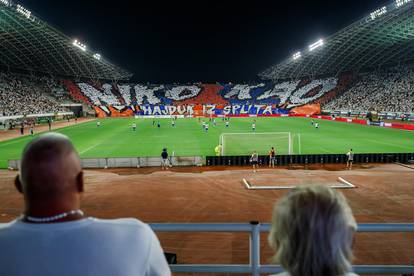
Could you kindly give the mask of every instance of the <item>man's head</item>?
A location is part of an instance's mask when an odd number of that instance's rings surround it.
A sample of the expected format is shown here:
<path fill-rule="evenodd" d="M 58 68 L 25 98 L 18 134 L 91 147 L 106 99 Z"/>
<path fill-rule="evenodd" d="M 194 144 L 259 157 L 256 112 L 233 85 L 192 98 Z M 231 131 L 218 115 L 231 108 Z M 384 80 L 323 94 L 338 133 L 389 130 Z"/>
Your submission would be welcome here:
<path fill-rule="evenodd" d="M 24 195 L 26 203 L 26 209 L 36 204 L 45 206 L 49 204 L 58 209 L 71 208 L 79 208 L 79 195 L 83 190 L 83 173 L 81 168 L 79 156 L 68 138 L 62 134 L 54 133 L 50 133 L 32 140 L 24 149 L 21 162 L 20 176 L 16 177 L 16 188 Z"/>

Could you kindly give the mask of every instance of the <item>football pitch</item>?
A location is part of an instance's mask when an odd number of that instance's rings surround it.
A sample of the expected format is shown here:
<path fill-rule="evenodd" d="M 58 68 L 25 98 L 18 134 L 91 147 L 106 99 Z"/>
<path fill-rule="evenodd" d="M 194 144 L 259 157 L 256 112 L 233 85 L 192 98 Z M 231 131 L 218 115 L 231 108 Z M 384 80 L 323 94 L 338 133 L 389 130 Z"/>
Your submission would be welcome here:
<path fill-rule="evenodd" d="M 323 120 L 313 120 L 319 123 L 319 130 L 311 125 L 311 119 L 305 118 L 297 118 L 281 117 L 279 118 L 256 118 L 256 131 L 252 130 L 253 118 L 231 118 L 227 128 L 222 118 L 216 118 L 216 126 L 207 119 L 201 120 L 193 118 L 178 118 L 173 128 L 171 119 L 157 119 L 153 126 L 153 119 L 116 118 L 100 120 L 101 124 L 98 128 L 96 121 L 87 122 L 55 130 L 70 137 L 82 158 L 113 157 L 160 156 L 162 148 L 167 148 L 170 155 L 181 156 L 208 156 L 215 155 L 214 149 L 219 143 L 223 143 L 223 150 L 225 155 L 250 155 L 254 149 L 261 154 L 267 154 L 271 146 L 275 147 L 278 154 L 322 154 L 345 153 L 351 148 L 357 153 L 400 153 L 414 151 L 414 132 L 408 131 Z M 26 136 L 11 140 L 0 142 L 0 168 L 7 168 L 7 159 L 19 159 L 24 146 L 34 137 Z M 202 121 L 208 122 L 209 126 L 208 132 L 203 130 Z M 136 132 L 131 129 L 134 122 L 137 126 Z M 160 128 L 156 127 L 159 120 Z"/>

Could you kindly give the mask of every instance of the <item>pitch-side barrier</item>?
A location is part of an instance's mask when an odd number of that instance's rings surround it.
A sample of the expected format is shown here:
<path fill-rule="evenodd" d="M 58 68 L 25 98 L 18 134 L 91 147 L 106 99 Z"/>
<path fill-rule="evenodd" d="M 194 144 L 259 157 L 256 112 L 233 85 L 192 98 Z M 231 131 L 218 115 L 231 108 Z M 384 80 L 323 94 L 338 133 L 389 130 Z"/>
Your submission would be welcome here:
<path fill-rule="evenodd" d="M 232 223 L 221 224 L 217 223 L 181 224 L 176 224 L 172 223 L 164 224 L 149 224 L 155 232 L 245 232 L 249 233 L 250 243 L 249 252 L 250 260 L 249 264 L 176 264 L 170 266 L 172 271 L 176 273 L 202 273 L 249 274 L 253 276 L 258 276 L 261 274 L 271 274 L 283 271 L 282 267 L 277 265 L 265 265 L 260 262 L 260 232 L 270 232 L 270 224 L 261 224 L 258 222 L 251 222 L 250 224 Z M 404 264 L 400 265 L 356 265 L 352 267 L 355 273 L 362 274 L 385 274 L 410 275 L 414 273 L 414 265 L 410 264 Z M 376 224 L 358 224 L 357 232 L 410 232 L 414 234 L 414 223 L 406 223 Z"/>
<path fill-rule="evenodd" d="M 148 167 L 152 167 L 161 166 L 161 157 L 126 157 L 122 158 L 91 158 L 81 159 L 82 168 L 105 168 L 131 168 Z M 199 156 L 191 156 L 185 157 L 176 156 L 172 157 L 169 157 L 167 163 L 168 166 L 200 166 L 204 164 L 204 158 Z M 20 168 L 20 160 L 8 160 L 8 168 L 16 170 Z"/>
<path fill-rule="evenodd" d="M 284 166 L 298 164 L 296 165 L 325 164 L 344 164 L 347 160 L 347 156 L 344 154 L 304 154 L 300 155 L 276 155 L 276 164 Z M 358 164 L 371 163 L 408 163 L 412 160 L 414 160 L 414 153 L 374 153 L 370 154 L 354 154 L 354 163 Z M 245 166 L 250 165 L 250 156 L 206 156 L 206 166 Z M 269 165 L 269 156 L 259 156 L 258 161 L 259 165 Z"/>

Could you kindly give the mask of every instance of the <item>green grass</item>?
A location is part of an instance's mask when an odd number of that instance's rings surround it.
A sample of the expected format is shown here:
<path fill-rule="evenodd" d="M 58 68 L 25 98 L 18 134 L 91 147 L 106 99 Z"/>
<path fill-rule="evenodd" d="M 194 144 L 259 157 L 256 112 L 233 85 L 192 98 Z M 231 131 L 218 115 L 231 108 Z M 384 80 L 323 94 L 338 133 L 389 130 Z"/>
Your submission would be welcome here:
<path fill-rule="evenodd" d="M 161 129 L 152 126 L 152 119 L 131 119 L 109 119 L 101 120 L 101 127 L 97 127 L 94 121 L 56 130 L 70 137 L 81 156 L 85 158 L 102 157 L 159 156 L 163 147 L 168 148 L 170 155 L 174 150 L 175 156 L 202 156 L 215 155 L 214 149 L 219 142 L 220 134 L 225 133 L 251 133 L 252 118 L 241 119 L 231 118 L 230 127 L 226 128 L 220 118 L 216 127 L 211 124 L 208 133 L 203 132 L 198 119 L 178 119 L 175 128 L 171 127 L 171 119 L 161 119 Z M 345 153 L 349 148 L 353 148 L 356 153 L 414 152 L 414 132 L 320 120 L 320 129 L 317 130 L 310 125 L 310 120 L 305 118 L 257 118 L 256 133 L 277 132 L 290 132 L 293 138 L 293 152 L 297 154 Z M 251 138 L 255 136 L 244 136 L 244 138 L 226 142 L 226 154 L 242 154 L 249 155 L 253 148 L 263 154 L 267 153 L 272 142 Z M 0 142 L 0 168 L 7 168 L 7 159 L 19 159 L 24 146 L 34 137 L 26 136 L 7 141 Z M 274 146 L 279 149 L 280 155 L 287 152 L 287 140 L 275 137 Z M 132 121 L 137 123 L 137 131 L 133 132 L 131 128 Z M 299 133 L 301 141 L 299 145 Z"/>

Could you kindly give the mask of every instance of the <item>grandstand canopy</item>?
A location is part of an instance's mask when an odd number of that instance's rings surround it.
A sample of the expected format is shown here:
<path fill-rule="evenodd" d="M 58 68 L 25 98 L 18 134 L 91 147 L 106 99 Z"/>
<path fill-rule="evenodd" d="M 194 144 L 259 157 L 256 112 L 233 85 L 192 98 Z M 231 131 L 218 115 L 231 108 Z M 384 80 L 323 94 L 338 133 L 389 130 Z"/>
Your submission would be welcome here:
<path fill-rule="evenodd" d="M 80 42 L 75 43 L 74 40 L 65 35 L 53 27 L 34 16 L 31 12 L 20 5 L 11 3 L 10 0 L 0 0 L 0 66 L 15 69 L 69 77 L 112 80 L 127 80 L 133 75 L 125 70 L 113 64 L 97 53 L 91 51 Z"/>
<path fill-rule="evenodd" d="M 273 80 L 296 79 L 306 77 L 314 77 L 328 75 L 334 76 L 347 71 L 358 71 L 370 68 L 376 68 L 385 65 L 414 60 L 414 0 L 396 0 L 388 6 L 381 7 L 364 18 L 354 23 L 325 39 L 322 38 L 309 46 L 309 48 L 293 53 L 291 57 L 259 74 L 259 77 L 266 80 Z"/>

